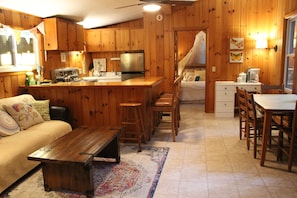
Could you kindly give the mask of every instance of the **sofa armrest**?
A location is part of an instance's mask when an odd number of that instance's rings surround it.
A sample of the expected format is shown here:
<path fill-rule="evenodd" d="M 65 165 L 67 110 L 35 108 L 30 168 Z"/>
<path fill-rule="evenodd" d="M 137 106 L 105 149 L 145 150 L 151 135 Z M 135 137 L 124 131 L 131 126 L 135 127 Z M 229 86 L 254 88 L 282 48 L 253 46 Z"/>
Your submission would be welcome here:
<path fill-rule="evenodd" d="M 69 112 L 68 108 L 59 106 L 50 106 L 50 114 L 51 120 L 62 120 L 68 122 L 69 122 Z"/>

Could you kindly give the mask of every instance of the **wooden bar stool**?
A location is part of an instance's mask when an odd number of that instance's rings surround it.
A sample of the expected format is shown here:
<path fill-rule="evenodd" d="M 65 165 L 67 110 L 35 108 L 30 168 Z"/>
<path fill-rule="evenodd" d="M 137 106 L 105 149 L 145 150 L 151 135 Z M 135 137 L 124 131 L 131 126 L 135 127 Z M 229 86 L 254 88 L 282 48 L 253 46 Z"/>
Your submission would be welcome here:
<path fill-rule="evenodd" d="M 121 125 L 123 128 L 123 135 L 121 138 L 124 140 L 130 140 L 135 141 L 135 139 L 138 143 L 138 152 L 141 152 L 141 146 L 142 138 L 144 143 L 146 143 L 145 136 L 144 127 L 144 123 L 141 110 L 142 110 L 142 103 L 132 103 L 128 102 L 130 103 L 120 103 L 121 119 Z"/>

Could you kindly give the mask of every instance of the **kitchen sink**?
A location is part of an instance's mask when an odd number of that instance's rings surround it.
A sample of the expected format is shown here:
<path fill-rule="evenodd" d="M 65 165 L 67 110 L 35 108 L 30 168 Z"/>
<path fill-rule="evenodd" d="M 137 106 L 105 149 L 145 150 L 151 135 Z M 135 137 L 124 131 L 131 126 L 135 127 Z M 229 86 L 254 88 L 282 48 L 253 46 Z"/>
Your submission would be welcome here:
<path fill-rule="evenodd" d="M 94 76 L 84 77 L 81 79 L 85 81 L 96 82 L 121 82 L 122 80 L 121 76 L 120 75 L 117 75 L 113 76 L 100 76 L 98 77 Z"/>

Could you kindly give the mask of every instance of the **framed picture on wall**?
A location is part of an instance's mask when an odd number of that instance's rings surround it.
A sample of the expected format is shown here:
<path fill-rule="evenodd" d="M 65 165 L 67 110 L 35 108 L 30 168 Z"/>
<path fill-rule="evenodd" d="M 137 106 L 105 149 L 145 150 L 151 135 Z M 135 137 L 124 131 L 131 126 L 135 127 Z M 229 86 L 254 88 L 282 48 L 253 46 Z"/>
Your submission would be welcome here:
<path fill-rule="evenodd" d="M 230 50 L 243 50 L 244 48 L 244 38 L 230 38 Z"/>
<path fill-rule="evenodd" d="M 230 51 L 230 53 L 229 57 L 230 63 L 243 63 L 244 52 L 242 51 Z"/>

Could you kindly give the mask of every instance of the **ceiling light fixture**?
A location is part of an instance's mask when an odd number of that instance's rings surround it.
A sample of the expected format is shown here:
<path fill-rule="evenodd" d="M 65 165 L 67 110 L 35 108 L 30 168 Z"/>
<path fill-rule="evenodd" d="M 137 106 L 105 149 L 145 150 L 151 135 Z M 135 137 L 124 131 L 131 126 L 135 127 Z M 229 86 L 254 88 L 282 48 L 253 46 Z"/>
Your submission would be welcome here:
<path fill-rule="evenodd" d="M 161 9 L 161 6 L 156 4 L 147 4 L 143 6 L 144 11 L 153 12 L 157 11 Z"/>

